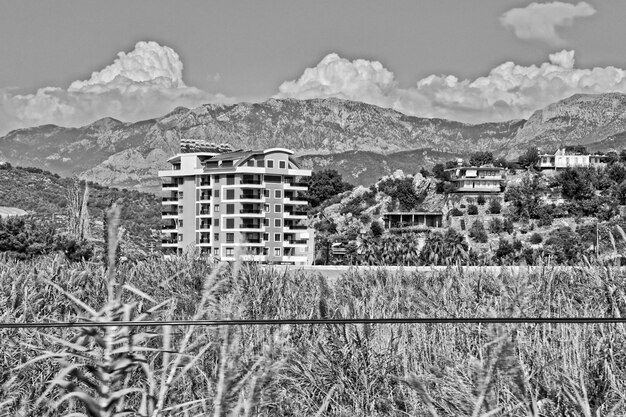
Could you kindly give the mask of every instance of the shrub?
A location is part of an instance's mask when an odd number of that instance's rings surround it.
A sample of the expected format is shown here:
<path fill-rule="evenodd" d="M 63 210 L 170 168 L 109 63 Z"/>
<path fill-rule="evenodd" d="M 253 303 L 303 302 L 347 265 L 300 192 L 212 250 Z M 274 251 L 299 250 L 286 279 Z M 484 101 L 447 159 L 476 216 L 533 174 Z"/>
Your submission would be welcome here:
<path fill-rule="evenodd" d="M 489 228 L 491 233 L 497 234 L 503 232 L 504 228 L 503 222 L 501 218 L 493 218 L 490 223 L 490 224 Z"/>
<path fill-rule="evenodd" d="M 373 236 L 378 237 L 382 235 L 384 231 L 384 229 L 382 225 L 381 225 L 379 221 L 372 221 L 370 228 L 371 232 Z"/>
<path fill-rule="evenodd" d="M 475 220 L 471 227 L 469 232 L 469 236 L 479 243 L 485 243 L 489 240 L 486 232 L 484 228 L 483 222 L 479 220 Z"/>
<path fill-rule="evenodd" d="M 372 221 L 371 216 L 367 213 L 362 213 L 359 218 L 360 221 L 364 224 L 368 224 Z"/>
<path fill-rule="evenodd" d="M 469 215 L 477 215 L 478 213 L 478 208 L 476 205 L 472 204 L 470 204 L 467 209 L 468 216 Z"/>
<path fill-rule="evenodd" d="M 462 211 L 455 207 L 451 210 L 450 211 L 450 215 L 453 216 L 462 216 L 464 214 L 463 211 Z"/>
<path fill-rule="evenodd" d="M 476 201 L 478 205 L 484 205 L 486 202 L 486 200 L 484 196 L 483 195 L 479 195 L 476 200 Z"/>
<path fill-rule="evenodd" d="M 536 232 L 532 234 L 529 240 L 531 244 L 538 244 L 542 242 L 543 240 L 542 236 L 538 233 L 537 234 Z"/>
<path fill-rule="evenodd" d="M 491 199 L 489 205 L 489 213 L 494 214 L 500 214 L 501 212 L 501 204 L 498 199 Z"/>
<path fill-rule="evenodd" d="M 509 234 L 512 234 L 514 230 L 514 226 L 512 221 L 508 218 L 504 220 L 503 225 L 503 230 Z"/>

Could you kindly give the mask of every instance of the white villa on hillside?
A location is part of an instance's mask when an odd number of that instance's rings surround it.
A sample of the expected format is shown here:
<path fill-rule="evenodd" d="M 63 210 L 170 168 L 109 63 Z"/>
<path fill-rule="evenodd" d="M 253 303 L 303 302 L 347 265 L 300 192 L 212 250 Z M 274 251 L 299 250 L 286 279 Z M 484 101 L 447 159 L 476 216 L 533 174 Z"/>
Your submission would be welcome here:
<path fill-rule="evenodd" d="M 478 167 L 468 166 L 460 166 L 445 171 L 451 172 L 451 180 L 456 186 L 456 192 L 463 193 L 497 193 L 501 192 L 506 176 L 504 168 L 498 167 L 491 165 L 486 165 Z"/>
<path fill-rule="evenodd" d="M 564 169 L 570 167 L 580 167 L 584 168 L 595 167 L 606 167 L 606 158 L 604 155 L 594 154 L 579 154 L 567 152 L 565 148 L 557 150 L 554 154 L 541 154 L 538 168 L 543 169 Z"/>

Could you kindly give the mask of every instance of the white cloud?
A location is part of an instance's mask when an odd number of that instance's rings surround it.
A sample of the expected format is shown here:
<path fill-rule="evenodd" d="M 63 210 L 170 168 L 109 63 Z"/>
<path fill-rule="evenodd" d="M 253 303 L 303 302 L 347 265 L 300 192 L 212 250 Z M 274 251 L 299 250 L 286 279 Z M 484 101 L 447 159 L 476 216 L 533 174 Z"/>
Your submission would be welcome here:
<path fill-rule="evenodd" d="M 517 37 L 524 40 L 536 40 L 545 42 L 552 45 L 563 45 L 565 42 L 556 30 L 559 28 L 572 26 L 574 19 L 581 17 L 588 17 L 593 15 L 597 12 L 592 6 L 585 2 L 580 2 L 576 5 L 557 1 L 549 3 L 532 3 L 524 8 L 514 8 L 504 13 L 500 18 L 501 24 L 508 28 L 512 29 Z"/>
<path fill-rule="evenodd" d="M 185 85 L 182 77 L 183 65 L 177 53 L 171 48 L 152 42 L 138 42 L 131 52 L 120 52 L 114 62 L 103 69 L 93 73 L 88 80 L 75 81 L 66 89 L 55 87 L 45 87 L 32 94 L 14 94 L 9 90 L 0 90 L 0 135 L 12 129 L 50 123 L 66 126 L 81 126 L 103 117 L 111 117 L 126 121 L 132 121 L 161 116 L 178 106 L 194 107 L 207 102 L 230 102 L 234 101 L 219 94 L 210 94 L 199 89 Z"/>
<path fill-rule="evenodd" d="M 562 51 L 549 55 L 549 61 L 540 65 L 522 66 L 508 61 L 494 68 L 485 76 L 472 80 L 460 80 L 452 75 L 431 75 L 419 81 L 414 87 L 402 88 L 397 85 L 393 74 L 379 63 L 362 60 L 349 61 L 334 54 L 327 55 L 316 67 L 306 69 L 299 79 L 282 83 L 279 88 L 278 98 L 288 97 L 301 99 L 334 97 L 360 101 L 397 110 L 410 115 L 445 118 L 473 123 L 526 118 L 535 110 L 576 93 L 600 93 L 616 91 L 626 93 L 626 71 L 613 67 L 586 69 L 575 68 L 574 51 Z"/>

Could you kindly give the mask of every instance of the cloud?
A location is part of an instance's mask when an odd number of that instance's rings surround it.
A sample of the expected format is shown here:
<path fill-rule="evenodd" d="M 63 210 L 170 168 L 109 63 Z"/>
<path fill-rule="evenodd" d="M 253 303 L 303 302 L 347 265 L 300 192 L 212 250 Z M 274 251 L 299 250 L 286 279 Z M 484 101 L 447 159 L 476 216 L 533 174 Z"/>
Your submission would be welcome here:
<path fill-rule="evenodd" d="M 233 100 L 219 94 L 210 94 L 194 87 L 187 86 L 182 79 L 183 64 L 177 53 L 169 47 L 160 45 L 155 42 L 138 42 L 131 52 L 120 52 L 114 62 L 99 71 L 93 72 L 88 80 L 73 81 L 67 89 L 56 87 L 44 87 L 31 94 L 14 94 L 10 89 L 0 90 L 0 135 L 12 129 L 50 123 L 66 126 L 81 126 L 103 117 L 113 117 L 127 122 L 161 116 L 178 106 L 194 107 L 207 102 L 232 102 Z"/>
<path fill-rule="evenodd" d="M 563 51 L 549 55 L 549 61 L 540 65 L 522 66 L 508 61 L 494 68 L 485 76 L 470 80 L 461 80 L 453 75 L 431 75 L 418 81 L 414 86 L 403 88 L 397 85 L 393 74 L 379 63 L 363 60 L 350 61 L 335 54 L 327 55 L 315 68 L 307 68 L 299 79 L 285 82 L 279 86 L 278 98 L 295 98 L 302 99 L 335 97 L 363 102 L 393 109 L 411 115 L 444 118 L 472 123 L 528 118 L 532 112 L 554 102 L 578 93 L 626 92 L 626 71 L 613 67 L 586 69 L 575 68 L 574 51 Z"/>
<path fill-rule="evenodd" d="M 572 26 L 574 19 L 580 17 L 588 17 L 593 15 L 597 12 L 592 6 L 585 2 L 580 2 L 576 5 L 557 1 L 549 3 L 532 3 L 524 8 L 515 8 L 506 12 L 500 17 L 500 21 L 503 26 L 513 30 L 517 37 L 524 40 L 536 40 L 545 42 L 551 45 L 562 45 L 566 43 L 557 32 L 557 28 Z"/>

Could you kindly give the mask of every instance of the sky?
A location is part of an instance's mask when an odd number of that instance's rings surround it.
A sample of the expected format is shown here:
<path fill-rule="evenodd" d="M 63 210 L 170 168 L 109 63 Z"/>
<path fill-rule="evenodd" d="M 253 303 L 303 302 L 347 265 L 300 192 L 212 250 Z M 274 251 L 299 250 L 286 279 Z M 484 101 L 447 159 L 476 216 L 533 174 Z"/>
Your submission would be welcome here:
<path fill-rule="evenodd" d="M 51 123 L 66 126 L 81 126 L 106 116 L 129 122 L 163 115 L 178 106 L 195 107 L 205 103 L 234 103 L 244 101 L 262 101 L 273 97 L 302 99 L 334 97 L 366 102 L 417 116 L 446 118 L 471 123 L 527 118 L 535 110 L 576 93 L 626 92 L 626 55 L 624 51 L 626 0 L 551 1 L 489 0 L 155 0 L 58 0 L 50 3 L 37 0 L 0 0 L 0 134 L 19 128 Z"/>

